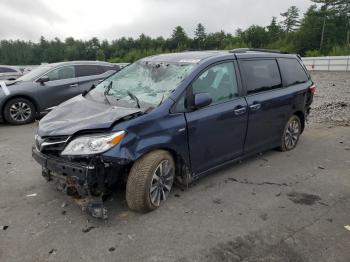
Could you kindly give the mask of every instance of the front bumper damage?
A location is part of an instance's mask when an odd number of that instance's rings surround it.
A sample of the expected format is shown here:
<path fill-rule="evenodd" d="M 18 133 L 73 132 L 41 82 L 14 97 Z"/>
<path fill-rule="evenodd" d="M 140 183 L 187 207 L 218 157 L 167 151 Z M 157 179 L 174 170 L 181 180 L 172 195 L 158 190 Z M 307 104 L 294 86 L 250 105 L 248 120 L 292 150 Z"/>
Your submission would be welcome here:
<path fill-rule="evenodd" d="M 70 161 L 59 157 L 49 156 L 42 153 L 35 147 L 32 148 L 32 157 L 42 166 L 42 174 L 47 181 L 56 181 L 57 189 L 68 194 L 69 195 L 84 200 L 78 202 L 82 203 L 82 209 L 88 212 L 94 217 L 105 219 L 107 218 L 107 210 L 103 203 L 103 199 L 108 193 L 108 186 L 116 182 L 116 177 L 114 173 L 113 179 L 106 173 L 106 166 L 109 163 L 104 163 L 100 160 L 91 158 L 90 161 L 86 163 Z"/>

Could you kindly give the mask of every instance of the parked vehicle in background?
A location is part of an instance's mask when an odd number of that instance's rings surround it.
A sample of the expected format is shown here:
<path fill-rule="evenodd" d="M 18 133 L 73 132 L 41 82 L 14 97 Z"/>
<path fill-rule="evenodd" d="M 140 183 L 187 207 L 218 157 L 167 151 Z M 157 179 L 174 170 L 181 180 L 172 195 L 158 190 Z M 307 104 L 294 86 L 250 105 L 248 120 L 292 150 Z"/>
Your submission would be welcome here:
<path fill-rule="evenodd" d="M 156 209 L 166 200 L 175 180 L 185 185 L 218 167 L 271 148 L 278 148 L 282 151 L 292 150 L 297 144 L 304 127 L 316 87 L 298 56 L 261 50 L 240 49 L 229 52 L 217 51 L 190 52 L 166 54 L 144 58 L 134 63 L 100 83 L 95 89 L 82 96 L 78 96 L 62 104 L 40 120 L 32 156 L 42 165 L 44 177 L 49 181 L 53 179 L 58 180 L 68 194 L 88 197 L 91 204 L 88 208 L 93 215 L 104 217 L 105 211 L 102 205 L 102 200 L 118 181 L 126 181 L 126 198 L 128 206 L 133 210 L 144 212 Z"/>
<path fill-rule="evenodd" d="M 15 67 L 11 66 L 0 65 L 0 81 L 5 80 L 15 80 L 21 76 L 22 76 L 22 71 L 19 69 Z"/>
<path fill-rule="evenodd" d="M 118 66 L 106 62 L 90 61 L 74 61 L 70 62 L 65 62 L 42 65 L 33 70 L 12 82 L 1 83 L 0 92 L 0 120 L 3 119 L 9 123 L 14 124 L 24 124 L 32 122 L 36 116 L 46 113 L 59 104 L 73 97 L 88 91 L 95 85 L 107 77 L 119 70 Z"/>

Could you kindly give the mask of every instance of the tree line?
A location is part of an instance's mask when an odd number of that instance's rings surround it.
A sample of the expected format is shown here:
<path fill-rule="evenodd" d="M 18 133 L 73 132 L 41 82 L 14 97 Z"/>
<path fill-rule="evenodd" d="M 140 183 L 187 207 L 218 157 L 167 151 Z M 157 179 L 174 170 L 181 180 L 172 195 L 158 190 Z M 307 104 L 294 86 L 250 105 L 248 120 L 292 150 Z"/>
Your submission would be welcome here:
<path fill-rule="evenodd" d="M 176 26 L 173 30 L 170 38 L 160 37 L 152 38 L 142 33 L 137 39 L 124 37 L 111 41 L 105 40 L 101 41 L 95 37 L 89 40 L 79 40 L 72 37 L 67 38 L 63 41 L 58 38 L 50 40 L 41 37 L 39 42 L 16 40 L 0 40 L 0 64 L 19 65 L 49 63 L 61 61 L 82 60 L 98 60 L 114 62 L 132 62 L 146 56 L 162 53 L 190 50 L 227 50 L 244 47 L 275 49 L 307 56 L 336 55 L 350 55 L 350 0 L 312 0 L 315 4 L 311 5 L 302 16 L 297 6 L 292 6 L 280 14 L 280 18 L 272 17 L 271 21 L 267 26 L 253 25 L 244 30 L 239 28 L 233 33 L 221 31 L 219 32 L 207 33 L 204 25 L 199 22 L 192 37 L 189 37 L 182 26 Z"/>

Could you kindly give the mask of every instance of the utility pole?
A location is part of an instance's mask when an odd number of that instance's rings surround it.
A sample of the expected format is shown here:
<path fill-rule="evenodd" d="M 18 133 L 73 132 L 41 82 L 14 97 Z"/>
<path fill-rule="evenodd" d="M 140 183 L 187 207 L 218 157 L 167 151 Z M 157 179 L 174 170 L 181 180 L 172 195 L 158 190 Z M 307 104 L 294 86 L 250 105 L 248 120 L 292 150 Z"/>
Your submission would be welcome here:
<path fill-rule="evenodd" d="M 323 46 L 324 36 L 326 21 L 326 15 L 324 15 L 324 17 L 322 31 L 320 43 L 320 47 L 319 50 L 320 48 L 320 52 Z"/>
<path fill-rule="evenodd" d="M 323 8 L 324 13 L 324 17 L 322 29 L 320 44 L 320 52 L 322 49 L 324 40 L 324 36 L 326 23 L 327 13 L 328 8 L 328 4 L 327 2 L 324 6 L 324 10 Z"/>

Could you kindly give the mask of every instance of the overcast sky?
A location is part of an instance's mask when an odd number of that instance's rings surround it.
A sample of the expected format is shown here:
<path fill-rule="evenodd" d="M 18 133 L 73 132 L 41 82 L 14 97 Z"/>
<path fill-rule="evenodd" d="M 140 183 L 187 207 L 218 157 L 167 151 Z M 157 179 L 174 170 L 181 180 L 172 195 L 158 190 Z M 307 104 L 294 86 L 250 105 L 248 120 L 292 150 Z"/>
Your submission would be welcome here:
<path fill-rule="evenodd" d="M 237 28 L 245 28 L 253 24 L 264 26 L 268 24 L 273 16 L 277 16 L 291 6 L 296 5 L 303 13 L 312 3 L 308 0 L 0 0 L 0 39 L 20 39 L 37 41 L 42 36 L 51 39 L 57 36 L 62 39 L 70 36 L 80 39 L 87 39 L 94 36 L 104 39 L 112 40 L 124 36 L 138 37 L 142 33 L 154 37 L 159 36 L 170 37 L 173 27 L 180 25 L 184 27 L 187 33 L 191 36 L 197 23 L 201 22 L 206 28 L 207 32 L 224 31 L 234 33 Z"/>

